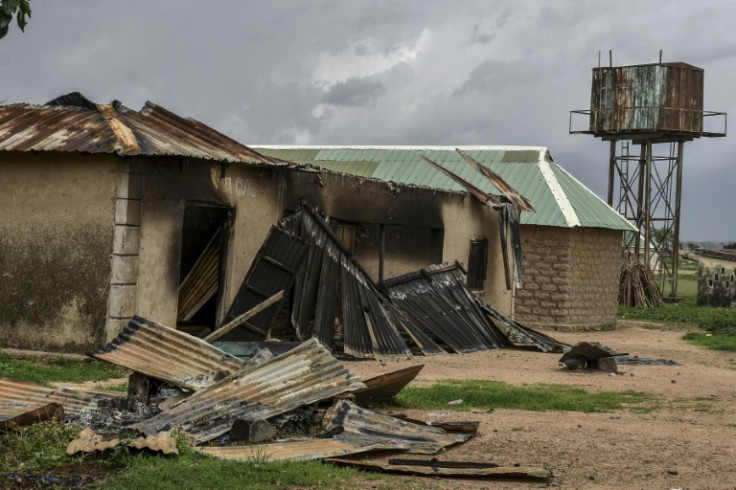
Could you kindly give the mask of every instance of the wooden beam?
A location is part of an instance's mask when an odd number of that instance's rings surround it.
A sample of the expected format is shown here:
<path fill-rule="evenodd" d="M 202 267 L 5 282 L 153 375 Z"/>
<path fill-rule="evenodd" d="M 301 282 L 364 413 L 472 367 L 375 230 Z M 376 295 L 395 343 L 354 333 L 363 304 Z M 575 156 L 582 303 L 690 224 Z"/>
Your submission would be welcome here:
<path fill-rule="evenodd" d="M 280 291 L 267 299 L 250 310 L 237 317 L 208 335 L 204 340 L 211 343 L 241 325 L 246 321 L 284 298 L 284 291 Z"/>

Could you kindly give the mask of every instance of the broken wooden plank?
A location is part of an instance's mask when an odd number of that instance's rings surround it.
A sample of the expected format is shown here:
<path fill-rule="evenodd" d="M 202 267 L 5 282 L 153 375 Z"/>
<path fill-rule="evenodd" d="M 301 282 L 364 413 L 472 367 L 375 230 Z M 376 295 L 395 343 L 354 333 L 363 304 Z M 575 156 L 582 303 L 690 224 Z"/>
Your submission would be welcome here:
<path fill-rule="evenodd" d="M 282 290 L 267 299 L 261 303 L 230 321 L 205 337 L 204 340 L 211 343 L 238 327 L 248 320 L 277 302 L 284 298 L 284 291 Z"/>

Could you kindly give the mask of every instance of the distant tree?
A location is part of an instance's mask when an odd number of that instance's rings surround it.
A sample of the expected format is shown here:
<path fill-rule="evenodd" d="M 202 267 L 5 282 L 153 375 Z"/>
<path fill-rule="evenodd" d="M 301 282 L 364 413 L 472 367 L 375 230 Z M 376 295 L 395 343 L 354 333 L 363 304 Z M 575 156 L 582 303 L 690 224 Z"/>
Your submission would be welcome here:
<path fill-rule="evenodd" d="M 30 18 L 31 16 L 30 0 L 0 0 L 0 38 L 3 38 L 7 34 L 9 26 L 11 24 L 14 14 L 18 26 L 22 32 L 27 24 L 26 17 Z"/>
<path fill-rule="evenodd" d="M 700 245 L 697 244 L 693 242 L 689 242 L 688 245 L 688 249 L 693 250 L 701 248 Z"/>
<path fill-rule="evenodd" d="M 726 249 L 736 249 L 736 242 L 731 242 L 733 243 L 727 243 L 723 245 L 723 248 Z"/>

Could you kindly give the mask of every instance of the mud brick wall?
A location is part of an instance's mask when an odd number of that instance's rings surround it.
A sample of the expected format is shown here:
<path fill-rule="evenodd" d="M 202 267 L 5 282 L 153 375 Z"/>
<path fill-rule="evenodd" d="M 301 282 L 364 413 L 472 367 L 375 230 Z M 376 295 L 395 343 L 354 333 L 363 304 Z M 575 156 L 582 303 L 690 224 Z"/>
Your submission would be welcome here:
<path fill-rule="evenodd" d="M 621 231 L 594 228 L 567 228 L 536 226 L 523 226 L 521 231 L 525 288 L 516 291 L 514 314 L 515 320 L 533 327 L 538 326 L 551 327 L 563 330 L 580 330 L 599 329 L 616 325 L 617 299 L 621 259 Z"/>

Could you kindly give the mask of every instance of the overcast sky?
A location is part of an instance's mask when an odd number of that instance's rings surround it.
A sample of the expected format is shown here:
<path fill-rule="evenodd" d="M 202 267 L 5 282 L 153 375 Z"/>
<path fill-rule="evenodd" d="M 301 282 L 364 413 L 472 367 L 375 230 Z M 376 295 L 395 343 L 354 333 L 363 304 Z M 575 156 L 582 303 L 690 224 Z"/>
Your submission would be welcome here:
<path fill-rule="evenodd" d="M 705 109 L 736 114 L 736 28 L 736 2 L 724 1 L 488 1 L 249 0 L 243 1 L 125 0 L 31 0 L 33 12 L 24 34 L 14 24 L 0 43 L 0 101 L 41 103 L 74 90 L 99 103 L 118 99 L 136 111 L 148 99 L 183 116 L 197 119 L 246 144 L 380 145 L 547 145 L 554 159 L 598 194 L 605 197 L 609 145 L 588 135 L 568 135 L 569 110 L 589 108 L 591 73 L 601 51 L 604 66 L 611 49 L 615 66 L 656 62 L 662 48 L 665 61 L 683 61 L 705 69 Z M 685 145 L 681 239 L 736 241 L 734 137 L 699 140 Z"/>

